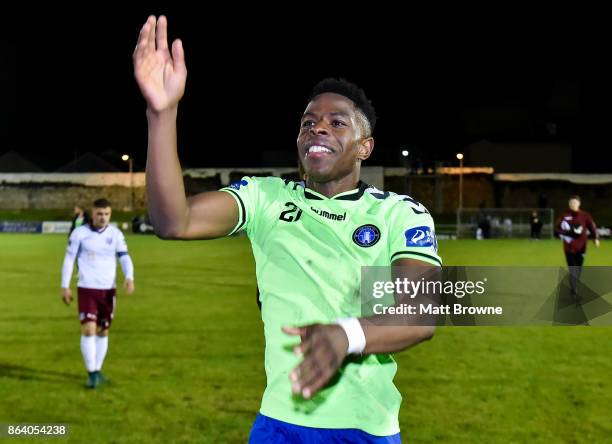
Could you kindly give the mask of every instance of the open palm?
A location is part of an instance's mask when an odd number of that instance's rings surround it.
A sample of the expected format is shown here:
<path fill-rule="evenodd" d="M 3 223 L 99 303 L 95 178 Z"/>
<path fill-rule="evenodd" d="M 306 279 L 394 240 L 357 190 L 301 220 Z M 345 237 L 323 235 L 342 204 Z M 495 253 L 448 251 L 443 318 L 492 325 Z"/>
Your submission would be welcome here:
<path fill-rule="evenodd" d="M 177 39 L 172 44 L 171 52 L 168 46 L 167 33 L 167 19 L 161 15 L 158 21 L 154 16 L 150 16 L 142 27 L 133 56 L 134 74 L 140 89 L 150 108 L 157 113 L 176 106 L 184 93 L 187 73 L 184 57 L 184 52 L 181 41 Z"/>

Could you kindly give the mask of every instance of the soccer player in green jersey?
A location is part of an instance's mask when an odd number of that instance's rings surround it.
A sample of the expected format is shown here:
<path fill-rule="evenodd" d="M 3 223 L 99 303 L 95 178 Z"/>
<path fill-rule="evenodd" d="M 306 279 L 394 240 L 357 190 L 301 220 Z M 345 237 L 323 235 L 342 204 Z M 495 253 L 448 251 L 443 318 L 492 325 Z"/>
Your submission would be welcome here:
<path fill-rule="evenodd" d="M 406 196 L 380 191 L 360 181 L 360 167 L 374 149 L 373 131 L 376 119 L 374 109 L 362 90 L 347 81 L 327 79 L 316 86 L 302 117 L 297 142 L 298 155 L 305 171 L 305 182 L 286 181 L 275 177 L 259 178 L 247 177 L 219 191 L 203 193 L 186 199 L 177 151 L 176 118 L 187 75 L 182 43 L 178 40 L 167 46 L 167 18 L 150 16 L 142 28 L 133 57 L 135 77 L 147 104 L 148 133 L 147 186 L 149 211 L 158 236 L 171 239 L 213 239 L 244 230 L 249 237 L 255 258 L 266 344 L 265 361 L 267 384 L 260 411 L 251 431 L 250 442 L 326 442 L 400 442 L 398 418 L 401 396 L 392 382 L 397 368 L 391 355 L 432 337 L 434 326 L 380 325 L 372 318 L 361 317 L 360 274 L 362 266 L 395 266 L 435 268 L 441 266 L 431 216 L 421 204 Z"/>

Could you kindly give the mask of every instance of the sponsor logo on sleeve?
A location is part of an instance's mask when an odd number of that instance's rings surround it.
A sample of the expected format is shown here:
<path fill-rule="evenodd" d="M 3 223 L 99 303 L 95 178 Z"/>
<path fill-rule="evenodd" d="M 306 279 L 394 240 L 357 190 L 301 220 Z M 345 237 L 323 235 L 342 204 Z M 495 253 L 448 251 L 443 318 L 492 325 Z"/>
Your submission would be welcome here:
<path fill-rule="evenodd" d="M 235 189 L 235 190 L 239 190 L 242 186 L 247 186 L 248 184 L 248 182 L 247 181 L 243 179 L 244 180 L 237 181 L 229 185 L 229 187 Z"/>
<path fill-rule="evenodd" d="M 417 227 L 411 228 L 405 231 L 405 235 L 406 247 L 427 247 L 434 248 L 437 252 L 437 240 L 434 232 L 430 227 L 426 226 L 421 226 Z"/>

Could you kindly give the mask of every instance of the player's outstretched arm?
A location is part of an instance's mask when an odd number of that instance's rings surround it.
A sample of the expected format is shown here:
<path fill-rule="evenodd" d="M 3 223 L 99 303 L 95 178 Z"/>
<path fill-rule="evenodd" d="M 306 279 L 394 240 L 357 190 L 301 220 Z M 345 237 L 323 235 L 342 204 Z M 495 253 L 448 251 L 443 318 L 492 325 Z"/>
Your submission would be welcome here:
<path fill-rule="evenodd" d="M 238 208 L 233 198 L 225 193 L 219 192 L 204 193 L 190 200 L 186 199 L 181 168 L 177 152 L 177 137 L 176 120 L 179 102 L 184 94 L 187 72 L 182 42 L 176 39 L 169 48 L 167 38 L 167 20 L 163 15 L 157 19 L 151 15 L 141 29 L 133 56 L 134 74 L 141 92 L 147 103 L 148 135 L 148 150 L 146 170 L 147 194 L 150 217 L 156 232 L 160 237 L 178 239 L 205 239 L 224 236 L 234 228 L 238 219 Z"/>

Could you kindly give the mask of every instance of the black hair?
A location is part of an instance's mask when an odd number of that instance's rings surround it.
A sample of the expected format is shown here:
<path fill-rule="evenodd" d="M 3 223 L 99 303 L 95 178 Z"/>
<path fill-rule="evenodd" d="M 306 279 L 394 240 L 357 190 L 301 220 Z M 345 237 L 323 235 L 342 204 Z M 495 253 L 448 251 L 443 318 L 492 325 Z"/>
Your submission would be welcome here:
<path fill-rule="evenodd" d="M 374 131 L 377 118 L 375 110 L 371 102 L 367 97 L 363 89 L 355 84 L 344 79 L 327 78 L 320 81 L 313 89 L 308 99 L 308 102 L 312 101 L 316 96 L 326 93 L 334 93 L 345 97 L 353 102 L 355 106 L 365 117 L 369 125 L 369 134 L 366 136 L 371 136 Z"/>
<path fill-rule="evenodd" d="M 95 200 L 93 203 L 93 207 L 96 208 L 104 208 L 111 207 L 111 202 L 104 198 L 102 198 Z"/>

